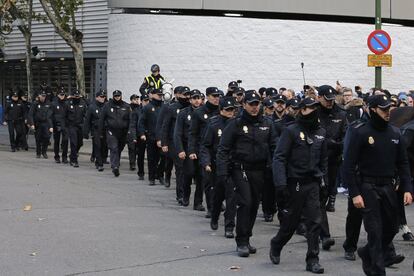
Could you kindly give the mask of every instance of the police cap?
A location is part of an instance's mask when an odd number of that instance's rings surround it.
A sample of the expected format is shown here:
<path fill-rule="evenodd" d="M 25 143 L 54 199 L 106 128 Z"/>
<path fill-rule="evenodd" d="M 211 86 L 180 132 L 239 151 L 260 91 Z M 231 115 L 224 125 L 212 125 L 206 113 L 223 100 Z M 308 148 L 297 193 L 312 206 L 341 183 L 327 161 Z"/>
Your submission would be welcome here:
<path fill-rule="evenodd" d="M 281 102 L 286 103 L 287 101 L 287 100 L 286 96 L 282 95 L 283 94 L 279 94 L 277 95 L 276 95 L 272 98 L 274 102 Z"/>
<path fill-rule="evenodd" d="M 318 93 L 319 96 L 323 96 L 325 99 L 329 101 L 334 100 L 337 93 L 337 92 L 332 86 L 326 85 L 322 85 L 317 89 Z"/>
<path fill-rule="evenodd" d="M 289 106 L 294 109 L 299 109 L 300 107 L 299 108 L 300 103 L 300 100 L 299 100 L 295 98 L 293 99 L 291 99 L 286 102 L 286 107 L 290 107 Z"/>
<path fill-rule="evenodd" d="M 263 105 L 266 107 L 273 107 L 274 101 L 272 99 L 268 98 L 267 98 L 263 101 Z"/>
<path fill-rule="evenodd" d="M 120 90 L 117 90 L 113 91 L 112 95 L 113 93 L 113 97 L 118 96 L 122 96 L 122 92 Z"/>
<path fill-rule="evenodd" d="M 299 105 L 300 110 L 301 109 L 307 107 L 315 107 L 319 106 L 319 102 L 318 102 L 314 99 L 310 97 L 307 97 L 301 101 Z"/>
<path fill-rule="evenodd" d="M 260 95 L 254 90 L 247 90 L 244 97 L 244 102 L 247 103 L 260 102 Z"/>
<path fill-rule="evenodd" d="M 208 87 L 206 90 L 206 94 L 207 96 L 212 95 L 220 95 L 219 89 L 216 87 Z"/>
<path fill-rule="evenodd" d="M 235 101 L 234 97 L 228 96 L 226 97 L 224 97 L 220 98 L 219 105 L 219 107 L 222 111 L 224 108 L 224 110 L 233 108 L 234 110 L 235 106 Z"/>
<path fill-rule="evenodd" d="M 389 98 L 385 95 L 373 95 L 368 98 L 368 104 L 370 108 L 374 108 L 379 107 L 377 108 L 385 109 L 391 106 L 392 104 L 392 103 Z"/>
<path fill-rule="evenodd" d="M 80 97 L 80 93 L 79 90 L 74 90 L 71 92 L 71 96 L 76 97 Z M 44 93 L 46 93 L 47 94 L 45 90 Z"/>
<path fill-rule="evenodd" d="M 140 101 L 149 100 L 149 95 L 145 93 L 143 94 L 142 94 L 140 98 L 142 100 Z"/>
<path fill-rule="evenodd" d="M 130 101 L 134 100 L 135 99 L 139 99 L 139 96 L 136 94 L 132 94 L 130 97 Z"/>
<path fill-rule="evenodd" d="M 193 98 L 202 97 L 202 93 L 197 89 L 193 89 L 195 90 L 191 90 L 190 93 L 191 98 Z"/>

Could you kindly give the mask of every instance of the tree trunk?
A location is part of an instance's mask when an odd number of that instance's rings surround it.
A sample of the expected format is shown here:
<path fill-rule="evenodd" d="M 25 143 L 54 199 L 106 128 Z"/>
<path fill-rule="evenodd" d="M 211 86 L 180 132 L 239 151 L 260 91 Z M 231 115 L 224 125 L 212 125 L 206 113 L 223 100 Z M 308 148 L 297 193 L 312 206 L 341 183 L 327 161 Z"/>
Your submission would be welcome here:
<path fill-rule="evenodd" d="M 26 67 L 27 85 L 27 89 L 28 97 L 29 101 L 31 101 L 33 94 L 32 96 L 33 90 L 33 79 L 32 68 L 31 49 L 31 33 L 24 33 L 25 42 L 26 48 Z"/>
<path fill-rule="evenodd" d="M 76 80 L 77 88 L 81 95 L 84 97 L 86 96 L 85 75 L 84 67 L 83 48 L 82 43 L 75 43 L 72 45 L 73 54 L 75 62 L 76 68 Z"/>

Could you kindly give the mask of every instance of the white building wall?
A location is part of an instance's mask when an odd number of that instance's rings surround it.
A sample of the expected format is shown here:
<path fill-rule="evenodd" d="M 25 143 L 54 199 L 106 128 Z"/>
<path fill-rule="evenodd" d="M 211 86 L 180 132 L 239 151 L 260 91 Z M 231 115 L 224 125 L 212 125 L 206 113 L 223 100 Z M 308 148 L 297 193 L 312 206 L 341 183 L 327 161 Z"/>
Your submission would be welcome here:
<path fill-rule="evenodd" d="M 244 88 L 275 87 L 285 87 L 300 90 L 303 84 L 300 62 L 305 62 L 306 83 L 318 85 L 325 84 L 335 85 L 336 80 L 340 80 L 343 85 L 353 87 L 360 84 L 366 90 L 374 85 L 374 68 L 367 68 L 367 54 L 370 53 L 366 45 L 367 37 L 374 26 L 358 24 L 240 18 L 154 15 L 110 14 L 109 26 L 108 67 L 108 90 L 120 89 L 128 95 L 136 93 L 145 76 L 149 74 L 150 67 L 154 62 L 160 65 L 162 74 L 169 80 L 175 79 L 175 85 L 185 85 L 202 90 L 209 86 L 217 86 L 224 89 L 231 80 L 242 79 Z M 414 40 L 414 28 L 395 26 L 383 26 L 393 39 L 391 51 L 394 61 L 393 68 L 383 68 L 383 86 L 393 92 L 397 92 L 414 88 L 414 56 L 412 52 Z"/>

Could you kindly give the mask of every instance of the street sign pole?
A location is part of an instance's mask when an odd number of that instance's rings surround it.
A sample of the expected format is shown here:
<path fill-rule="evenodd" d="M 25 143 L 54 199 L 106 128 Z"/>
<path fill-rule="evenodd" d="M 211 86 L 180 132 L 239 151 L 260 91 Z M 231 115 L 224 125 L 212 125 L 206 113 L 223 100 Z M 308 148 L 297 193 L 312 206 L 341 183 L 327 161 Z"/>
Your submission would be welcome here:
<path fill-rule="evenodd" d="M 381 30 L 382 24 L 381 5 L 381 0 L 375 0 L 376 2 L 376 8 L 375 25 L 375 29 L 377 30 Z M 383 88 L 382 87 L 382 67 L 375 67 L 375 87 L 379 89 Z"/>

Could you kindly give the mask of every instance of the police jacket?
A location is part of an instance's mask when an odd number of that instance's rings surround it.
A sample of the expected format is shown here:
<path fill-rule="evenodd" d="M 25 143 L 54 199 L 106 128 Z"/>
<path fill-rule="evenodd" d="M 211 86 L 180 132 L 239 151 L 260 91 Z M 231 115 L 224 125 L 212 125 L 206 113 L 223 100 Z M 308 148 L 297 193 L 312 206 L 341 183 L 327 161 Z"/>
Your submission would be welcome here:
<path fill-rule="evenodd" d="M 160 110 L 163 105 L 163 102 L 161 101 L 156 100 L 152 99 L 145 107 L 143 107 L 141 116 L 140 117 L 138 123 L 138 137 L 145 135 L 147 139 L 147 140 L 156 141 L 156 136 L 157 128 L 156 130 L 158 116 Z"/>
<path fill-rule="evenodd" d="M 320 107 L 319 115 L 320 123 L 321 127 L 326 130 L 326 136 L 328 151 L 329 156 L 338 156 L 342 154 L 343 142 L 347 126 L 346 112 L 341 109 L 336 105 L 331 109 L 327 109 L 323 107 Z"/>
<path fill-rule="evenodd" d="M 178 113 L 174 130 L 174 137 L 173 135 L 174 145 L 177 153 L 184 152 L 188 153 L 188 145 L 189 131 L 191 124 L 193 112 L 195 111 L 194 107 L 190 106 L 183 109 Z"/>
<path fill-rule="evenodd" d="M 32 103 L 28 101 L 23 101 L 23 100 L 21 101 L 25 108 L 25 118 L 27 121 L 29 113 L 29 112 L 31 108 Z"/>
<path fill-rule="evenodd" d="M 18 100 L 19 101 L 12 101 L 6 104 L 5 110 L 4 113 L 5 117 L 5 121 L 24 121 L 26 114 L 26 110 L 25 106 L 22 102 Z"/>
<path fill-rule="evenodd" d="M 99 120 L 99 131 L 102 135 L 106 130 L 113 131 L 117 130 L 128 131 L 130 119 L 130 114 L 131 110 L 129 104 L 121 100 L 119 101 L 115 101 L 111 98 L 103 107 L 101 116 Z"/>
<path fill-rule="evenodd" d="M 56 98 L 52 103 L 52 113 L 53 113 L 52 117 L 53 125 L 55 128 L 60 127 L 65 127 L 66 105 L 66 99 L 62 100 L 61 100 L 58 98 Z"/>
<path fill-rule="evenodd" d="M 31 106 L 28 117 L 28 124 L 31 125 L 47 124 L 49 129 L 53 127 L 52 118 L 52 110 L 51 105 L 49 102 L 43 101 L 45 102 L 35 101 Z"/>
<path fill-rule="evenodd" d="M 177 117 L 181 110 L 189 106 L 189 102 L 183 103 L 185 102 L 179 102 L 177 101 L 172 104 L 168 105 L 166 111 L 164 115 L 164 119 L 162 124 L 161 135 L 161 142 L 163 146 L 172 145 L 174 145 L 173 138 L 174 134 L 174 130 Z"/>
<path fill-rule="evenodd" d="M 208 165 L 210 166 L 216 164 L 216 156 L 221 137 L 222 137 L 223 131 L 227 125 L 231 120 L 231 119 L 225 117 L 220 115 L 212 117 L 207 125 L 206 131 L 201 143 L 200 150 L 200 157 L 199 155 L 200 163 L 203 168 Z"/>
<path fill-rule="evenodd" d="M 305 179 L 306 178 L 321 178 L 326 174 L 328 162 L 327 148 L 326 131 L 318 125 L 313 128 L 305 127 L 298 119 L 296 122 L 286 127 L 282 133 L 273 156 L 273 165 L 272 167 L 275 186 L 286 186 L 289 178 Z"/>
<path fill-rule="evenodd" d="M 367 122 L 359 122 L 348 129 L 346 136 L 344 148 L 343 175 L 344 182 L 348 184 L 349 188 L 350 197 L 354 197 L 360 195 L 359 183 L 361 178 L 368 177 L 379 179 L 392 179 L 397 175 L 400 179 L 400 190 L 403 192 L 412 192 L 412 185 L 406 148 L 399 129 L 393 126 L 380 127 L 371 119 Z"/>
<path fill-rule="evenodd" d="M 83 132 L 84 136 L 88 136 L 90 132 L 92 136 L 93 136 L 97 135 L 99 130 L 99 122 L 100 118 L 102 115 L 103 108 L 106 102 L 102 103 L 101 103 L 95 100 L 95 102 L 89 105 L 87 110 L 86 113 Z"/>
<path fill-rule="evenodd" d="M 145 77 L 144 81 L 141 86 L 139 90 L 141 94 L 147 94 L 149 88 L 159 89 L 162 88 L 162 81 L 164 81 L 164 79 L 161 75 L 153 76 L 152 74 L 146 77 Z"/>
<path fill-rule="evenodd" d="M 76 126 L 77 127 L 83 127 L 84 119 L 86 114 L 87 106 L 85 101 L 81 99 L 70 99 L 66 101 L 66 105 L 65 109 L 66 111 L 65 116 L 66 120 L 65 122 L 65 126 L 70 127 Z"/>
<path fill-rule="evenodd" d="M 363 100 L 359 98 L 355 99 L 354 99 L 344 106 L 345 109 L 347 114 L 346 113 L 347 123 L 349 124 L 355 121 L 360 119 L 363 113 Z"/>
<path fill-rule="evenodd" d="M 219 111 L 218 106 L 215 106 L 209 102 L 206 102 L 206 104 L 197 109 L 192 116 L 192 120 L 190 129 L 189 144 L 189 154 L 199 154 L 199 148 L 202 138 L 204 135 L 207 123 L 211 117 L 218 115 Z"/>
<path fill-rule="evenodd" d="M 231 166 L 243 166 L 244 169 L 259 170 L 264 170 L 271 164 L 271 152 L 274 146 L 275 137 L 272 122 L 261 115 L 253 117 L 246 112 L 242 112 L 241 116 L 230 121 L 224 130 L 218 147 L 216 158 L 218 176 L 230 175 Z"/>

